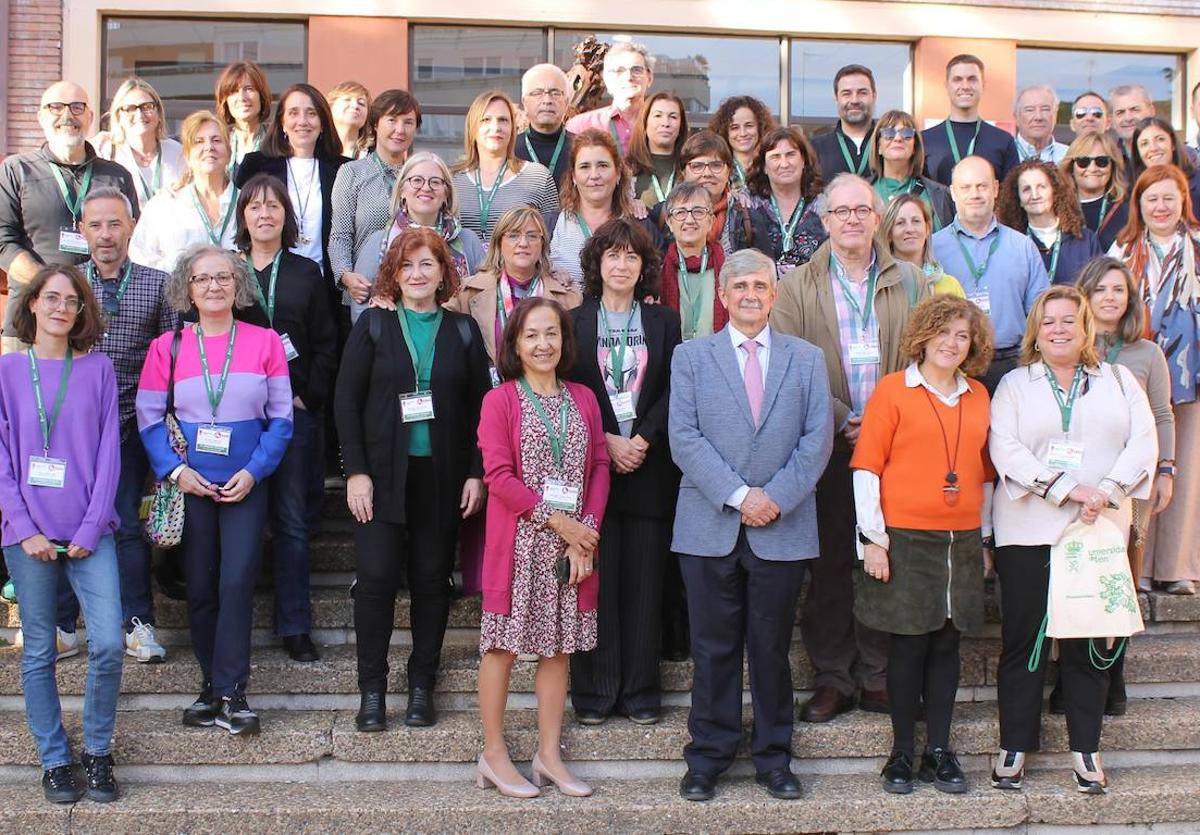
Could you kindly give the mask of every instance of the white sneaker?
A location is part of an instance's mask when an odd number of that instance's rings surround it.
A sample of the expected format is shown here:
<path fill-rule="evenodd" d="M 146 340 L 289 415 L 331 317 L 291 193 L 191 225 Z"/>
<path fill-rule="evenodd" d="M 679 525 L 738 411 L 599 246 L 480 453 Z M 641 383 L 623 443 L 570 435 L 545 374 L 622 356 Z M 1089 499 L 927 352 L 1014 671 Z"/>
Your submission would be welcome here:
<path fill-rule="evenodd" d="M 60 628 L 56 627 L 57 661 L 76 656 L 80 653 L 78 632 L 66 632 Z M 22 630 L 18 629 L 14 638 L 14 645 L 18 648 L 23 648 L 23 635 Z"/>
<path fill-rule="evenodd" d="M 133 629 L 125 635 L 125 653 L 135 658 L 142 663 L 160 663 L 165 659 L 166 651 L 157 641 L 154 626 L 142 622 L 137 617 L 131 620 Z"/>

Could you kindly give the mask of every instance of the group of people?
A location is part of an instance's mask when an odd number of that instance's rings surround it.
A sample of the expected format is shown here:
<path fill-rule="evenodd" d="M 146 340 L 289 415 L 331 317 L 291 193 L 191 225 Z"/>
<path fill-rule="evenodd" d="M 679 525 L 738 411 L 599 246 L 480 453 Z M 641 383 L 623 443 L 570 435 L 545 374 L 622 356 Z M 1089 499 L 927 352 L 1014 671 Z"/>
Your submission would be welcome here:
<path fill-rule="evenodd" d="M 773 798 L 794 799 L 791 641 L 802 585 L 810 587 L 799 622 L 816 683 L 799 719 L 824 723 L 853 708 L 890 714 L 895 737 L 882 788 L 904 794 L 919 780 L 956 793 L 968 784 L 949 742 L 962 636 L 982 627 L 985 574 L 994 570 L 1003 589 L 996 788 L 1020 789 L 1026 754 L 1037 750 L 1046 653 L 1036 654 L 1047 601 L 1050 550 L 1070 523 L 1107 517 L 1128 534 L 1136 585 L 1192 595 L 1200 567 L 1191 545 L 1200 476 L 1174 467 L 1195 446 L 1200 227 L 1194 214 L 1195 160 L 1137 85 L 1074 101 L 1069 147 L 1053 139 L 1059 100 L 1046 86 L 1023 89 L 1015 101 L 1016 138 L 979 118 L 986 69 L 976 56 L 956 55 L 946 66 L 949 118 L 925 131 L 903 110 L 875 116 L 875 78 L 867 66 L 846 65 L 834 77 L 838 124 L 811 139 L 748 95 L 722 102 L 707 129 L 690 133 L 684 100 L 654 87 L 653 61 L 642 46 L 618 42 L 605 53 L 603 79 L 613 104 L 567 118 L 569 80 L 559 67 L 541 63 L 523 74 L 520 107 L 501 91 L 485 91 L 469 106 L 462 160 L 416 151 L 423 111 L 408 91 L 294 84 L 274 99 L 262 68 L 240 61 L 220 74 L 213 110 L 191 113 L 171 140 L 159 94 L 136 77 L 121 85 L 99 135 L 85 91 L 66 81 L 45 90 L 38 115 L 46 144 L 0 163 L 0 258 L 9 293 L 0 360 L 0 532 L 22 619 L 22 682 L 48 800 L 116 799 L 111 746 L 123 656 L 161 662 L 140 506 L 149 481 L 184 493 L 180 562 L 201 691 L 182 723 L 254 735 L 261 722 L 247 701 L 254 589 L 269 531 L 278 636 L 296 662 L 314 661 L 308 563 L 331 448 L 339 451 L 357 556 L 353 600 L 362 733 L 387 729 L 388 649 L 398 589 L 406 582 L 413 600 L 404 723 L 430 727 L 457 564 L 465 587 L 481 590 L 479 707 L 484 739 L 476 782 L 514 797 L 592 793 L 563 761 L 559 739 L 568 695 L 579 724 L 661 719 L 660 660 L 694 660 L 683 798 L 709 800 L 742 740 L 742 658 L 749 660 L 756 779 Z M 1059 641 L 1059 681 L 1050 708 L 1066 714 L 1078 790 L 1103 793 L 1101 719 L 1126 709 L 1120 654 L 1099 665 L 1092 641 Z M 514 765 L 503 733 L 510 674 L 521 657 L 535 657 L 539 733 L 530 782 Z M 78 609 L 86 622 L 89 665 L 80 784 L 60 714 L 54 664 L 79 650 Z M 915 751 L 914 724 L 924 716 L 927 747 Z"/>

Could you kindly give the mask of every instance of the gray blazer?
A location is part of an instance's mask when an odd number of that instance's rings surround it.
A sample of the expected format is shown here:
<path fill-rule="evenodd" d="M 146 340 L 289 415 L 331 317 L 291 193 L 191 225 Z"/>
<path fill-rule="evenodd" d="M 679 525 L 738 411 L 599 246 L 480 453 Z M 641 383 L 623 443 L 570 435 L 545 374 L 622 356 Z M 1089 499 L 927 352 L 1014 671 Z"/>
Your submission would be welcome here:
<path fill-rule="evenodd" d="M 730 334 L 725 329 L 708 337 L 691 340 L 677 347 L 672 361 L 669 432 L 672 455 L 683 474 L 676 511 L 672 551 L 694 556 L 725 556 L 733 552 L 741 526 L 741 514 L 724 503 L 740 486 L 761 487 L 781 509 L 781 516 L 765 527 L 746 527 L 748 543 L 759 558 L 783 562 L 816 558 L 818 553 L 815 487 L 830 457 L 833 438 L 833 408 L 822 351 L 806 341 L 772 331 L 760 426 L 755 428 Z"/>

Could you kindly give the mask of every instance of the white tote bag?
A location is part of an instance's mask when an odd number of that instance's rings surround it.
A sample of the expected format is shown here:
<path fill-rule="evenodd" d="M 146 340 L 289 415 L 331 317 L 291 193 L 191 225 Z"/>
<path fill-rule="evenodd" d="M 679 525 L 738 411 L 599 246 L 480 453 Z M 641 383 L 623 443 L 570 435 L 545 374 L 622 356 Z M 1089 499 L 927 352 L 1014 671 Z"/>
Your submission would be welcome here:
<path fill-rule="evenodd" d="M 1128 562 L 1126 540 L 1118 526 L 1102 514 L 1092 525 L 1077 521 L 1068 526 L 1051 550 L 1046 635 L 1052 638 L 1122 638 L 1143 631 L 1144 626 Z"/>

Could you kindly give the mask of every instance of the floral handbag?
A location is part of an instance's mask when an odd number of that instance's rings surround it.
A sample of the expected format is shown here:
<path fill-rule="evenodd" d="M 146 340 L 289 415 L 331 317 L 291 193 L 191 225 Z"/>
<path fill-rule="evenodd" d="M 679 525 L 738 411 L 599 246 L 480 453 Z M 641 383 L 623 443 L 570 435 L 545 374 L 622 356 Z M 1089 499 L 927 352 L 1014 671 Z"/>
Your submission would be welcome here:
<path fill-rule="evenodd" d="M 162 548 L 176 547 L 181 542 L 185 515 L 184 495 L 179 486 L 167 477 L 156 480 L 147 501 L 148 506 L 143 528 L 144 538 L 153 545 Z M 186 462 L 187 442 L 174 413 L 174 377 L 176 361 L 181 340 L 181 329 L 176 329 L 172 342 L 170 358 L 170 369 L 167 388 L 167 399 L 164 423 L 167 429 L 170 447 Z"/>

